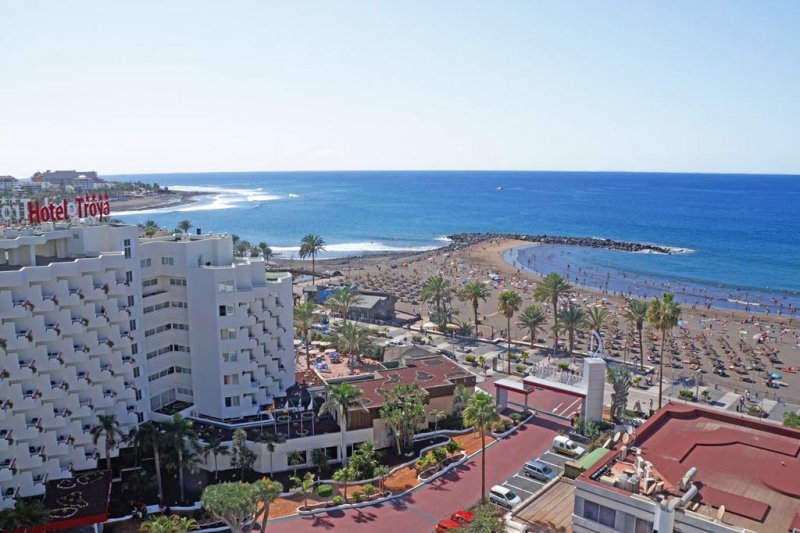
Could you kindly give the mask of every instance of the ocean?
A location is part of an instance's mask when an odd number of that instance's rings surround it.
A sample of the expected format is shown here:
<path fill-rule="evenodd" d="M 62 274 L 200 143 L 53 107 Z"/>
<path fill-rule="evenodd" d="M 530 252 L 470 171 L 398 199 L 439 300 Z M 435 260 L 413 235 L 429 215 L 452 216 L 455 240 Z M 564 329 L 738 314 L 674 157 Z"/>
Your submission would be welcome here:
<path fill-rule="evenodd" d="M 300 238 L 307 233 L 319 233 L 329 245 L 325 256 L 344 256 L 386 251 L 425 250 L 446 245 L 445 235 L 461 232 L 504 232 L 592 237 L 657 244 L 674 248 L 680 253 L 665 255 L 589 249 L 566 251 L 556 248 L 541 257 L 536 269 L 568 271 L 580 282 L 603 285 L 622 271 L 633 274 L 643 286 L 648 279 L 657 286 L 684 285 L 718 289 L 735 300 L 745 298 L 754 303 L 776 301 L 800 304 L 800 176 L 649 173 L 573 172 L 366 171 L 362 172 L 273 172 L 162 174 L 114 176 L 110 179 L 155 182 L 173 189 L 206 190 L 210 194 L 197 204 L 138 213 L 111 214 L 133 224 L 152 219 L 169 228 L 186 218 L 202 230 L 234 233 L 253 242 L 265 241 L 283 256 L 295 256 Z M 612 285 L 608 289 L 624 291 L 625 285 Z"/>

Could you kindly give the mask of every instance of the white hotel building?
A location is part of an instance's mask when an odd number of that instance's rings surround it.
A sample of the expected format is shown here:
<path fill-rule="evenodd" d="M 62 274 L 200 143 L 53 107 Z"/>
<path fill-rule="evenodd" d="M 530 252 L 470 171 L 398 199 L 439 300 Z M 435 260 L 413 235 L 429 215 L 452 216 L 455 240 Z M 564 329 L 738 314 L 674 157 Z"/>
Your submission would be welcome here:
<path fill-rule="evenodd" d="M 124 431 L 148 419 L 165 420 L 164 407 L 180 406 L 183 415 L 225 423 L 256 415 L 294 383 L 291 276 L 267 272 L 261 258 L 234 258 L 232 239 L 224 235 L 189 235 L 139 240 L 137 227 L 121 225 L 57 223 L 19 229 L 0 230 L 0 496 L 0 508 L 12 506 L 15 498 L 43 494 L 46 481 L 70 476 L 73 471 L 95 468 L 105 452 L 102 441 L 95 445 L 89 432 L 100 414 L 114 414 Z"/>

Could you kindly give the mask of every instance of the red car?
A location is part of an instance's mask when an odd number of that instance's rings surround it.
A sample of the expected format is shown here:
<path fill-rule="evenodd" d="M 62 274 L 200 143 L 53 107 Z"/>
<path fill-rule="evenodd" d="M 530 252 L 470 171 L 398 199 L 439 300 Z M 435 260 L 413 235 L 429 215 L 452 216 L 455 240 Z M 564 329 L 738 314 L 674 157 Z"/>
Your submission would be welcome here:
<path fill-rule="evenodd" d="M 460 510 L 452 514 L 450 517 L 439 522 L 436 527 L 436 533 L 444 533 L 455 530 L 472 522 L 474 516 L 471 512 Z"/>
<path fill-rule="evenodd" d="M 457 530 L 462 527 L 462 524 L 449 519 L 443 519 L 436 525 L 435 532 L 438 533 L 446 533 Z"/>
<path fill-rule="evenodd" d="M 460 523 L 462 526 L 471 523 L 474 517 L 473 513 L 463 510 L 459 510 L 451 515 L 450 520 Z"/>

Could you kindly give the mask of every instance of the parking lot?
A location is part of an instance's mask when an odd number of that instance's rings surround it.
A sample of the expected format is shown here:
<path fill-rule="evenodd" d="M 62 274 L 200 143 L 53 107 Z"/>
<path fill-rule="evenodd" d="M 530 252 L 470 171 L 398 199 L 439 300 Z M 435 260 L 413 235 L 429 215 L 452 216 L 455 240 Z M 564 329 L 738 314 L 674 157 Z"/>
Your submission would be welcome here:
<path fill-rule="evenodd" d="M 524 468 L 520 468 L 516 473 L 501 484 L 503 486 L 515 492 L 523 501 L 536 493 L 544 487 L 545 482 L 532 478 L 525 474 Z M 538 457 L 532 457 L 529 459 L 537 459 L 556 471 L 559 475 L 563 473 L 565 463 L 570 458 L 556 453 L 551 450 L 549 450 Z"/>

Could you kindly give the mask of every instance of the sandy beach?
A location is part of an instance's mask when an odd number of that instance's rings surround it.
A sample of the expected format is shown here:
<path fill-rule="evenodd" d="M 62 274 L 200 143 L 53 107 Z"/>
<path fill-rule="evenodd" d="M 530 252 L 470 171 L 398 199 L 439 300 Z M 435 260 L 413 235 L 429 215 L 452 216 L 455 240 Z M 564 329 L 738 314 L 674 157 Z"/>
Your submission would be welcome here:
<path fill-rule="evenodd" d="M 797 321 L 787 317 L 753 315 L 742 312 L 682 306 L 682 322 L 668 338 L 668 354 L 665 358 L 664 378 L 681 383 L 680 387 L 693 388 L 699 378 L 702 385 L 740 394 L 750 393 L 800 404 L 800 373 L 791 372 L 800 366 L 800 329 Z M 532 243 L 498 238 L 454 249 L 453 247 L 415 254 L 385 254 L 348 258 L 317 260 L 317 271 L 340 270 L 342 276 L 328 280 L 333 283 L 356 283 L 360 289 L 391 292 L 398 297 L 397 310 L 412 314 L 421 313 L 423 322 L 428 320 L 428 306 L 419 301 L 419 289 L 430 276 L 442 275 L 457 289 L 470 281 L 484 281 L 492 293 L 479 307 L 479 331 L 484 338 L 499 337 L 507 320 L 496 311 L 497 296 L 501 290 L 515 290 L 523 297 L 523 307 L 534 303 L 533 290 L 540 277 L 513 267 L 503 260 L 503 253 L 510 248 Z M 639 357 L 638 342 L 632 328 L 621 316 L 625 301 L 622 297 L 580 287 L 573 290 L 572 302 L 581 306 L 602 305 L 612 314 L 605 330 L 604 351 L 613 359 L 630 361 Z M 659 338 L 647 325 L 644 332 L 645 365 L 651 365 L 647 358 L 658 354 Z M 471 304 L 455 299 L 453 303 L 459 311 L 457 318 L 461 321 L 474 320 Z M 552 311 L 546 306 L 539 304 L 548 315 L 548 328 L 536 341 L 551 346 Z M 527 332 L 520 329 L 512 319 L 511 334 L 516 341 L 526 339 Z M 589 336 L 583 333 L 577 340 L 575 351 L 586 350 Z M 775 386 L 767 387 L 767 376 L 770 372 L 782 375 Z M 310 268 L 310 263 L 294 260 L 292 266 Z M 714 372 L 716 367 L 724 368 L 724 376 Z M 288 267 L 290 261 L 279 261 L 281 266 Z"/>
<path fill-rule="evenodd" d="M 135 211 L 144 211 L 161 208 L 175 206 L 175 207 L 192 203 L 198 201 L 201 196 L 208 195 L 208 192 L 192 191 L 181 191 L 148 196 L 134 197 L 122 200 L 113 200 L 110 202 L 112 212 Z"/>

